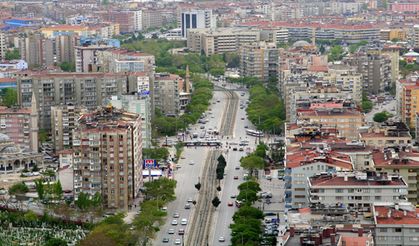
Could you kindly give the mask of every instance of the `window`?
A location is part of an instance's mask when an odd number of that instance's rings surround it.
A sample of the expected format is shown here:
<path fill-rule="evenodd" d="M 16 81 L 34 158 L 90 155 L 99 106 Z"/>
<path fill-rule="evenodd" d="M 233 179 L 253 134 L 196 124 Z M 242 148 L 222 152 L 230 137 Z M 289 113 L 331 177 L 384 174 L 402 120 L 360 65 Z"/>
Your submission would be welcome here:
<path fill-rule="evenodd" d="M 335 189 L 335 192 L 338 193 L 343 193 L 343 189 Z"/>
<path fill-rule="evenodd" d="M 401 232 L 402 231 L 401 228 L 395 228 L 394 231 L 397 232 Z"/>
<path fill-rule="evenodd" d="M 341 196 L 337 196 L 334 198 L 338 201 L 344 200 L 343 199 L 343 197 Z"/>
<path fill-rule="evenodd" d="M 378 201 L 382 200 L 381 199 L 381 196 L 375 196 L 375 200 Z"/>
<path fill-rule="evenodd" d="M 380 228 L 379 231 L 382 232 L 387 232 L 387 228 Z"/>
<path fill-rule="evenodd" d="M 348 189 L 348 193 L 354 193 L 354 189 Z"/>

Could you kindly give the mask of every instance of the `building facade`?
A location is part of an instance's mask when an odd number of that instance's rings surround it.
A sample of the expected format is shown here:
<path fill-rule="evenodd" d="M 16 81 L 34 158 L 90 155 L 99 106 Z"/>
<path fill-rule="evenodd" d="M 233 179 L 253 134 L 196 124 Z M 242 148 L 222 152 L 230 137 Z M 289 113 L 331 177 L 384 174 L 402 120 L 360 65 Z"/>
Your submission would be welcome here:
<path fill-rule="evenodd" d="M 251 77 L 255 77 L 260 79 L 264 81 L 267 81 L 272 78 L 276 79 L 278 75 L 279 63 L 279 51 L 276 46 L 276 43 L 259 42 L 259 43 L 246 44 L 242 45 L 239 49 L 240 59 L 240 72 L 241 76 Z"/>
<path fill-rule="evenodd" d="M 180 20 L 182 37 L 186 38 L 190 29 L 205 28 L 215 28 L 215 22 L 212 14 L 212 10 L 204 10 L 198 9 L 200 10 L 193 10 L 183 11 L 181 14 L 181 22 Z"/>
<path fill-rule="evenodd" d="M 69 105 L 63 106 L 51 106 L 51 131 L 53 146 L 55 151 L 59 151 L 70 148 L 72 147 L 73 135 L 73 130 L 75 129 L 77 121 L 80 116 L 87 111 L 85 108 L 77 106 Z"/>
<path fill-rule="evenodd" d="M 176 116 L 180 111 L 180 93 L 182 90 L 183 84 L 183 80 L 180 76 L 172 74 L 164 73 L 156 73 L 154 81 L 154 96 L 153 94 L 154 104 L 155 108 L 160 110 L 163 114 L 167 115 Z"/>
<path fill-rule="evenodd" d="M 108 208 L 127 210 L 133 206 L 134 201 L 138 196 L 140 188 L 142 184 L 142 155 L 141 118 L 139 115 L 118 110 L 111 107 L 105 107 L 84 115 L 78 120 L 78 125 L 73 134 L 73 139 L 74 185 L 74 192 L 76 201 L 82 192 L 92 196 L 97 193 L 101 194 L 104 201 L 104 205 Z"/>

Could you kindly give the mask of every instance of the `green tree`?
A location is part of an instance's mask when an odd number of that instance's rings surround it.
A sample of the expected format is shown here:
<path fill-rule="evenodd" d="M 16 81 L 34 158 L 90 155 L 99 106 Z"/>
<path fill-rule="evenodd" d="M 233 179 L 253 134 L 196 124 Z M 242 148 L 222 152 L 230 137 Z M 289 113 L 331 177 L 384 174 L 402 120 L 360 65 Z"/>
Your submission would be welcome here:
<path fill-rule="evenodd" d="M 148 159 L 163 160 L 167 160 L 167 159 L 169 156 L 169 152 L 167 148 L 163 147 L 159 148 L 143 148 L 143 153 L 144 159 Z"/>
<path fill-rule="evenodd" d="M 7 50 L 6 52 L 5 59 L 8 60 L 15 60 L 20 59 L 20 54 L 18 49 L 14 48 L 13 50 Z"/>
<path fill-rule="evenodd" d="M 68 72 L 75 72 L 75 64 L 73 63 L 65 62 L 61 62 L 63 63 L 59 64 L 59 66 L 63 71 Z"/>
<path fill-rule="evenodd" d="M 64 240 L 59 238 L 51 238 L 47 240 L 46 241 L 44 245 L 45 246 L 64 246 L 69 244 Z"/>
<path fill-rule="evenodd" d="M 241 206 L 237 212 L 233 215 L 233 221 L 235 221 L 239 219 L 240 218 L 250 218 L 259 219 L 259 220 L 264 218 L 264 215 L 262 211 L 258 209 L 251 206 L 245 205 L 246 206 Z"/>
<path fill-rule="evenodd" d="M 22 181 L 11 186 L 8 191 L 10 195 L 23 194 L 28 192 L 29 190 L 29 189 Z"/>
<path fill-rule="evenodd" d="M 258 156 L 262 158 L 265 158 L 266 156 L 266 151 L 268 148 L 269 147 L 265 144 L 263 143 L 259 143 L 261 144 L 258 144 L 256 149 L 254 153 L 257 157 Z"/>
<path fill-rule="evenodd" d="M 259 183 L 255 181 L 251 180 L 249 181 L 247 181 L 239 185 L 238 188 L 240 190 L 251 190 L 257 192 L 261 191 L 261 189 Z"/>
<path fill-rule="evenodd" d="M 25 213 L 24 216 L 25 220 L 32 222 L 36 221 L 38 220 L 38 216 L 32 211 L 29 211 Z"/>
<path fill-rule="evenodd" d="M 216 208 L 220 205 L 221 202 L 217 196 L 215 197 L 214 197 L 212 201 L 212 205 Z"/>
<path fill-rule="evenodd" d="M 250 174 L 250 176 L 252 176 L 254 170 L 263 169 L 265 165 L 265 164 L 264 160 L 260 157 L 252 154 L 253 155 L 251 155 L 241 158 L 240 163 L 242 168 L 249 170 Z"/>
<path fill-rule="evenodd" d="M 91 204 L 88 194 L 81 192 L 78 196 L 77 200 L 75 201 L 75 205 L 81 210 L 83 211 L 88 209 L 89 208 Z"/>
<path fill-rule="evenodd" d="M 36 180 L 35 181 L 35 188 L 37 192 L 39 200 L 43 200 L 45 196 L 45 187 L 43 183 L 43 180 L 42 179 L 38 179 Z"/>
<path fill-rule="evenodd" d="M 254 202 L 258 200 L 257 193 L 256 191 L 248 189 L 245 189 L 240 191 L 237 197 L 237 200 L 244 202 L 244 203 L 249 205 L 254 203 Z"/>
<path fill-rule="evenodd" d="M 39 142 L 43 143 L 48 141 L 49 137 L 48 135 L 48 131 L 44 129 L 39 129 L 38 134 L 38 136 Z"/>
<path fill-rule="evenodd" d="M 145 192 L 147 199 L 161 200 L 165 202 L 169 202 L 174 200 L 175 198 L 173 191 L 176 186 L 176 182 L 177 181 L 166 178 L 162 178 L 149 182 L 148 182 L 144 184 L 145 188 Z"/>
<path fill-rule="evenodd" d="M 201 187 L 201 183 L 197 183 L 196 185 L 195 183 L 195 188 L 199 191 Z"/>
<path fill-rule="evenodd" d="M 391 117 L 391 114 L 386 111 L 381 112 L 377 113 L 376 113 L 373 118 L 374 121 L 379 123 L 389 120 L 387 119 Z"/>
<path fill-rule="evenodd" d="M 367 113 L 371 111 L 373 107 L 373 103 L 369 100 L 363 100 L 361 103 L 361 108 L 364 113 Z"/>
<path fill-rule="evenodd" d="M 233 52 L 226 52 L 228 53 L 224 53 L 223 56 L 224 62 L 227 63 L 227 68 L 238 68 L 240 65 L 240 57 L 237 53 Z"/>
<path fill-rule="evenodd" d="M 61 182 L 58 180 L 53 186 L 53 190 L 54 196 L 58 199 L 62 199 L 63 193 Z"/>
<path fill-rule="evenodd" d="M 2 104 L 7 107 L 11 107 L 17 104 L 17 93 L 16 89 L 12 88 L 4 88 L 2 92 Z"/>
<path fill-rule="evenodd" d="M 343 46 L 337 45 L 336 46 L 332 46 L 329 52 L 329 56 L 328 57 L 329 61 L 333 62 L 334 61 L 341 61 L 344 56 L 344 51 L 342 47 Z"/>

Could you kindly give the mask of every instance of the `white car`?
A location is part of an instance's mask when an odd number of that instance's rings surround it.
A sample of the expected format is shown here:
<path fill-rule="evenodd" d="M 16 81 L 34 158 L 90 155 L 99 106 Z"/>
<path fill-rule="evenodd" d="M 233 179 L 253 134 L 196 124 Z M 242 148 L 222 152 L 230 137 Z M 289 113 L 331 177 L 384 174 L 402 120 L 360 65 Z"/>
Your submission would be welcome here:
<path fill-rule="evenodd" d="M 171 225 L 178 225 L 178 224 L 177 220 L 172 220 Z"/>
<path fill-rule="evenodd" d="M 191 199 L 190 197 L 187 201 L 188 203 L 192 203 L 193 201 L 192 197 Z"/>
<path fill-rule="evenodd" d="M 180 245 L 181 244 L 181 240 L 179 239 L 175 239 L 174 244 L 176 245 Z"/>
<path fill-rule="evenodd" d="M 221 242 L 225 242 L 225 238 L 223 237 L 219 237 L 219 240 L 217 241 Z"/>
<path fill-rule="evenodd" d="M 181 225 L 187 225 L 187 219 L 185 218 L 184 217 L 181 221 Z"/>
<path fill-rule="evenodd" d="M 174 234 L 175 232 L 175 230 L 173 229 L 169 229 L 168 232 L 168 234 Z"/>
<path fill-rule="evenodd" d="M 173 218 L 179 218 L 180 214 L 179 216 L 179 213 L 174 213 Z"/>

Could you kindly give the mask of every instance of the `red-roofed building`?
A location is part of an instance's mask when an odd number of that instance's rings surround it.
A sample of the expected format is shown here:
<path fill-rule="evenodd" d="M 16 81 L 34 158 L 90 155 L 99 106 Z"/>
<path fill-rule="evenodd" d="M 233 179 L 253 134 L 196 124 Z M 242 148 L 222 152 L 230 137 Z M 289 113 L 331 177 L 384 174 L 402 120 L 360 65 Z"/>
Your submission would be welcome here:
<path fill-rule="evenodd" d="M 401 203 L 381 204 L 379 203 L 374 205 L 372 210 L 374 218 L 375 228 L 375 238 L 377 246 L 404 245 L 414 246 L 419 245 L 419 209 L 416 208 L 409 203 Z"/>
<path fill-rule="evenodd" d="M 339 171 L 353 171 L 353 166 L 350 157 L 347 155 L 331 151 L 322 147 L 324 145 L 319 145 L 313 150 L 298 150 L 293 153 L 286 152 L 285 161 L 285 171 L 284 175 L 285 187 L 285 206 L 288 208 L 301 208 L 309 206 L 309 201 L 307 195 L 308 187 L 307 182 L 307 178 L 324 173 L 335 173 Z"/>
<path fill-rule="evenodd" d="M 343 173 L 331 174 L 324 174 L 308 178 L 308 183 L 310 199 L 310 203 L 320 203 L 324 205 L 334 205 L 340 203 L 345 205 L 345 207 L 369 210 L 371 206 L 374 202 L 403 202 L 407 201 L 406 197 L 407 193 L 407 184 L 400 175 L 390 175 L 385 173 L 365 172 L 354 172 L 350 173 L 342 172 Z"/>

